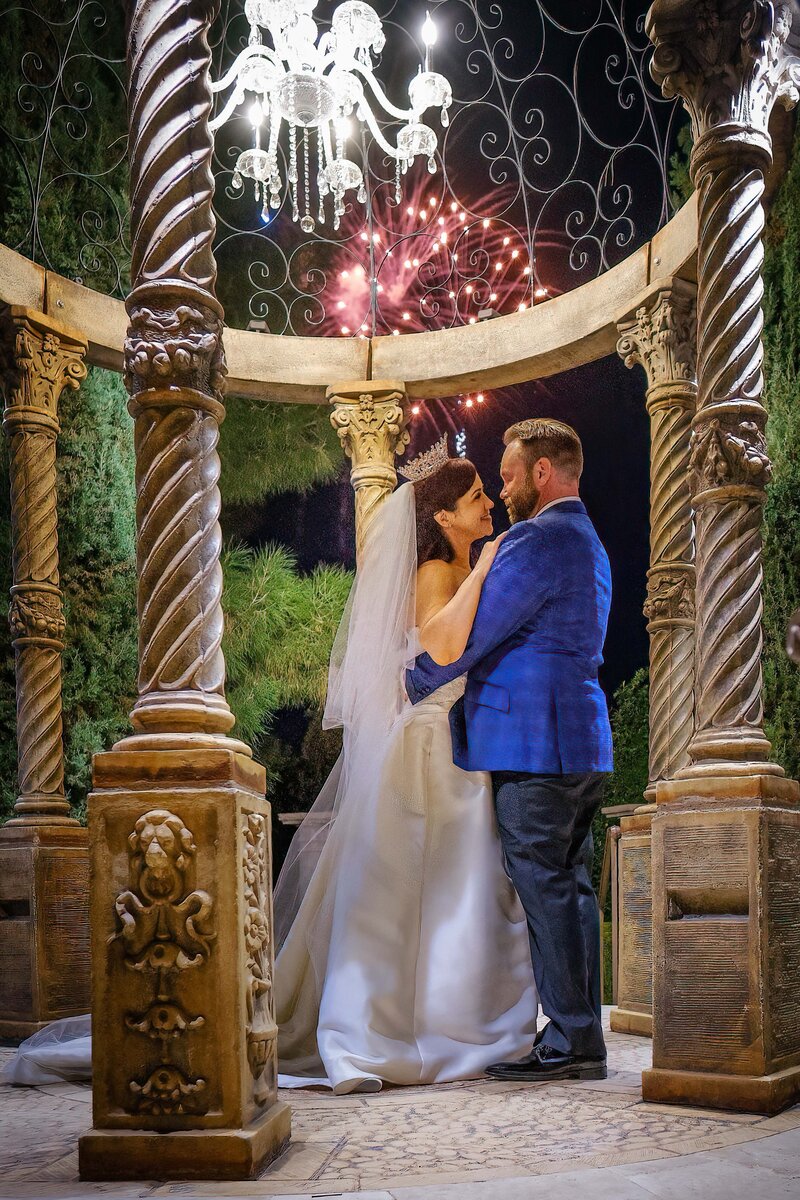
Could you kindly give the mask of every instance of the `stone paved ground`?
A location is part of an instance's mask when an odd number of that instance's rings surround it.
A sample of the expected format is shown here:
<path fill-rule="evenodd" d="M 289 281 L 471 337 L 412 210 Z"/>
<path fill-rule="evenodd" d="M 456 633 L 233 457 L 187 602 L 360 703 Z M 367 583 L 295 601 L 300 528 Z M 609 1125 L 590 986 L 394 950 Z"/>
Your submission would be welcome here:
<path fill-rule="evenodd" d="M 584 1200 L 652 1200 L 652 1196 L 732 1200 L 780 1200 L 800 1197 L 800 1106 L 773 1119 L 648 1104 L 641 1099 L 640 1073 L 651 1057 L 649 1040 L 609 1034 L 609 1078 L 605 1081 L 531 1086 L 481 1081 L 426 1088 L 388 1089 L 380 1094 L 339 1098 L 314 1089 L 285 1093 L 293 1108 L 293 1143 L 288 1152 L 255 1183 L 85 1185 L 77 1182 L 77 1136 L 91 1123 L 90 1088 L 67 1084 L 31 1089 L 0 1088 L 0 1200 L 40 1197 L 61 1200 L 108 1195 L 124 1200 L 148 1196 L 182 1197 L 291 1196 L 296 1200 L 358 1193 L 358 1200 L 529 1200 L 536 1198 Z"/>

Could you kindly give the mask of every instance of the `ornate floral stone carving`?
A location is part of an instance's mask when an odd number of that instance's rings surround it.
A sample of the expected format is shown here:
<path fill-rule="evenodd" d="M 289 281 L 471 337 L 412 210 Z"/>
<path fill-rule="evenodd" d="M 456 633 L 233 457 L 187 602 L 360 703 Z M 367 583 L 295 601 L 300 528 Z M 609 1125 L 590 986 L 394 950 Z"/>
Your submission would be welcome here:
<path fill-rule="evenodd" d="M 692 621 L 695 615 L 693 573 L 679 573 L 664 571 L 652 576 L 648 583 L 648 593 L 644 608 L 644 615 L 651 621 Z"/>
<path fill-rule="evenodd" d="M 171 1062 L 170 1045 L 205 1024 L 203 1015 L 189 1016 L 174 995 L 178 977 L 184 971 L 204 966 L 209 957 L 214 934 L 211 924 L 213 902 L 208 893 L 190 887 L 190 874 L 196 850 L 193 835 L 179 816 L 166 809 L 153 809 L 139 817 L 129 838 L 129 888 L 118 895 L 114 907 L 120 924 L 116 938 L 122 942 L 125 962 L 129 969 L 153 977 L 154 997 L 146 1012 L 126 1014 L 126 1027 L 160 1043 L 160 1064 L 151 1070 L 145 1081 L 130 1080 L 131 1112 L 168 1113 L 200 1110 L 204 1079 L 190 1079 Z"/>
<path fill-rule="evenodd" d="M 132 1081 L 129 1087 L 134 1096 L 134 1110 L 152 1115 L 194 1113 L 203 1111 L 201 1095 L 207 1085 L 203 1078 L 189 1079 L 183 1071 L 173 1065 L 166 1064 L 155 1068 L 143 1083 Z"/>
<path fill-rule="evenodd" d="M 181 304 L 174 311 L 160 310 L 143 304 L 130 307 L 130 322 L 125 349 L 126 382 L 132 394 L 148 388 L 159 388 L 168 379 L 180 378 L 185 386 L 222 400 L 227 371 L 222 348 L 222 321 L 218 312 L 206 305 Z"/>
<path fill-rule="evenodd" d="M 407 429 L 408 416 L 403 385 L 388 382 L 367 383 L 328 388 L 328 397 L 333 406 L 331 421 L 336 430 L 345 453 L 352 460 L 351 479 L 356 494 L 356 533 L 357 551 L 361 548 L 367 530 L 379 507 L 396 486 L 395 456 L 403 451 L 411 439 Z"/>
<path fill-rule="evenodd" d="M 201 1016 L 191 1017 L 178 1005 L 173 1003 L 157 1002 L 138 1018 L 129 1014 L 126 1018 L 126 1024 L 129 1029 L 142 1033 L 152 1039 L 164 1041 L 179 1037 L 184 1033 L 202 1027 L 205 1023 L 205 1018 Z"/>
<path fill-rule="evenodd" d="M 690 464 L 696 479 L 696 490 L 733 485 L 763 489 L 771 478 L 771 465 L 767 454 L 766 439 L 763 431 L 755 421 L 743 420 L 731 425 L 715 418 L 699 425 L 693 433 Z"/>
<path fill-rule="evenodd" d="M 9 618 L 16 659 L 17 733 L 20 795 L 15 808 L 14 824 L 75 824 L 64 796 L 61 702 L 61 657 L 65 627 L 59 578 L 56 482 L 56 438 L 59 430 L 58 403 L 64 387 L 77 388 L 86 374 L 85 341 L 42 314 L 14 305 L 1 314 L 4 349 L 2 379 L 5 401 L 3 428 L 9 442 L 10 464 L 13 582 Z"/>
<path fill-rule="evenodd" d="M 24 414 L 7 411 L 17 409 L 40 410 L 57 421 L 59 399 L 64 387 L 77 388 L 88 372 L 84 361 L 85 343 L 75 335 L 65 336 L 55 331 L 45 316 L 23 308 L 12 307 L 5 313 L 6 343 L 3 367 L 3 384 L 7 410 L 3 421 L 24 423 Z"/>
<path fill-rule="evenodd" d="M 196 849 L 191 833 L 180 818 L 167 810 L 155 809 L 139 818 L 129 840 L 131 888 L 118 895 L 115 906 L 121 925 L 119 936 L 123 943 L 127 965 L 132 969 L 164 976 L 202 965 L 209 955 L 213 934 L 210 924 L 212 900 L 206 892 L 187 889 L 187 873 Z"/>
<path fill-rule="evenodd" d="M 791 5 L 763 0 L 701 0 L 655 0 L 648 13 L 646 27 L 655 49 L 650 72 L 667 97 L 682 96 L 691 116 L 696 144 L 707 132 L 723 125 L 740 125 L 766 138 L 770 114 L 777 100 L 789 106 L 797 102 L 799 73 L 797 61 L 783 50 L 791 27 Z"/>
<path fill-rule="evenodd" d="M 638 305 L 632 315 L 619 323 L 620 335 L 616 350 L 628 368 L 638 364 L 645 368 L 649 389 L 663 383 L 676 392 L 676 382 L 687 382 L 694 385 L 696 380 L 696 288 L 686 281 L 675 279 L 658 289 L 648 302 Z M 688 404 L 693 407 L 694 397 L 690 393 Z"/>
<path fill-rule="evenodd" d="M 257 1103 L 265 1103 L 270 1097 L 276 1081 L 276 1050 L 277 1026 L 275 1021 L 272 986 L 272 926 L 269 830 L 265 817 L 260 813 L 244 812 L 242 816 L 242 829 L 245 924 L 244 930 L 247 974 L 246 995 L 247 1022 L 246 1027 L 248 1062 L 255 1084 L 254 1095 Z"/>
<path fill-rule="evenodd" d="M 37 590 L 13 592 L 9 612 L 9 622 L 13 638 L 42 638 L 62 642 L 65 631 L 65 621 L 60 597 L 60 593 Z"/>
<path fill-rule="evenodd" d="M 402 405 L 403 393 L 378 393 L 364 392 L 358 395 L 356 403 L 343 404 L 339 402 L 331 416 L 332 425 L 336 430 L 345 453 L 352 461 L 355 468 L 370 463 L 393 464 L 395 455 L 408 445 L 411 436 L 406 430 L 407 416 Z"/>

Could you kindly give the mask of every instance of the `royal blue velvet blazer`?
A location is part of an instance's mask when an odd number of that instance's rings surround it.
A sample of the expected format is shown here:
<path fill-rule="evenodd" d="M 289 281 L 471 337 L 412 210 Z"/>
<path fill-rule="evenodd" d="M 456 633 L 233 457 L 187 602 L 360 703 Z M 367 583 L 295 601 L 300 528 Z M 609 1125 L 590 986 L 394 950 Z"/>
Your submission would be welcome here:
<path fill-rule="evenodd" d="M 514 525 L 501 545 L 486 579 L 467 648 L 460 659 L 447 667 L 437 666 L 427 654 L 422 654 L 406 677 L 407 692 L 414 705 L 454 678 L 467 673 L 466 693 L 450 712 L 455 764 L 463 769 L 558 774 L 611 771 L 613 767 L 611 734 L 606 701 L 598 679 L 612 593 L 609 560 L 580 499 L 560 502 L 538 516 Z"/>

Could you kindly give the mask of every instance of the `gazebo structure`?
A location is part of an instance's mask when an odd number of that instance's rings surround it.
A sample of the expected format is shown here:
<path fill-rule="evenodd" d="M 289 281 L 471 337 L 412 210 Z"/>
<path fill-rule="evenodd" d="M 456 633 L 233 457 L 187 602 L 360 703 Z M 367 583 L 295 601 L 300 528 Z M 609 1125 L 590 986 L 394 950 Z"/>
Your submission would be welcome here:
<path fill-rule="evenodd" d="M 624 821 L 621 840 L 622 942 L 617 1029 L 653 1032 L 655 1065 L 642 1079 L 646 1099 L 773 1113 L 800 1095 L 800 787 L 773 762 L 762 726 L 760 521 L 769 475 L 762 396 L 762 197 L 772 155 L 769 123 L 775 104 L 796 101 L 795 10 L 761 0 L 655 0 L 647 19 L 655 75 L 667 94 L 681 96 L 692 118 L 695 196 L 652 240 L 602 276 L 543 305 L 483 324 L 404 337 L 325 340 L 226 330 L 214 286 L 208 30 L 215 0 L 133 0 L 129 49 L 132 289 L 125 306 L 2 249 L 0 277 L 8 354 L 4 424 L 11 446 L 20 800 L 0 839 L 0 859 L 29 911 L 21 957 L 27 966 L 4 1030 L 24 1031 L 85 1004 L 85 967 L 92 958 L 95 1125 L 80 1141 L 83 1178 L 249 1178 L 283 1150 L 290 1137 L 290 1110 L 277 1098 L 268 809 L 264 773 L 245 744 L 232 738 L 223 662 L 217 437 L 226 392 L 326 404 L 351 462 L 359 538 L 396 481 L 395 456 L 404 449 L 409 402 L 544 377 L 614 352 L 645 369 L 651 430 L 651 555 L 646 612 L 650 637 L 650 782 L 642 809 Z M 81 380 L 88 362 L 124 370 L 136 426 L 139 672 L 131 735 L 95 758 L 87 845 L 63 798 L 59 660 L 63 646 L 55 508 L 55 440 L 60 392 Z M 91 945 L 65 942 L 66 914 L 85 888 L 91 863 Z M 69 961 L 71 995 L 56 994 Z"/>

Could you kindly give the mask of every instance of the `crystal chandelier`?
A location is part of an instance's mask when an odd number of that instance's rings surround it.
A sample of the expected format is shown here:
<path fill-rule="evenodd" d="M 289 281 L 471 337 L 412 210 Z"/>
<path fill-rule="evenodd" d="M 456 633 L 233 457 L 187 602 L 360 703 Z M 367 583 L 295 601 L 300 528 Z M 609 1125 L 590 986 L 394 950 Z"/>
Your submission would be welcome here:
<path fill-rule="evenodd" d="M 436 173 L 437 133 L 421 119 L 427 109 L 440 107 L 442 126 L 446 126 L 453 92 L 446 78 L 431 69 L 431 52 L 437 32 L 429 13 L 422 28 L 426 62 L 409 84 L 409 109 L 397 108 L 388 98 L 374 74 L 373 54 L 379 54 L 386 42 L 382 23 L 374 8 L 360 0 L 346 0 L 334 11 L 329 31 L 320 35 L 311 15 L 319 0 L 245 0 L 245 13 L 250 25 L 249 41 L 224 77 L 212 85 L 212 92 L 233 90 L 216 118 L 209 123 L 214 131 L 250 96 L 249 114 L 254 130 L 254 146 L 239 154 L 231 185 L 241 190 L 244 179 L 252 179 L 265 222 L 280 205 L 284 185 L 277 152 L 283 122 L 287 122 L 289 146 L 286 179 L 290 190 L 293 218 L 307 234 L 317 225 L 312 212 L 311 174 L 316 177 L 317 221 L 326 222 L 325 197 L 332 197 L 334 229 L 338 229 L 345 210 L 344 193 L 354 190 L 360 203 L 367 202 L 366 185 L 362 167 L 346 154 L 354 116 L 395 162 L 395 192 L 399 204 L 401 178 L 417 156 L 427 157 L 429 172 Z M 384 136 L 372 106 L 402 123 L 395 147 Z M 268 33 L 272 47 L 262 41 L 262 29 Z"/>

